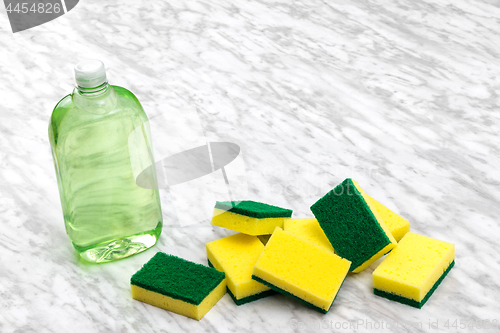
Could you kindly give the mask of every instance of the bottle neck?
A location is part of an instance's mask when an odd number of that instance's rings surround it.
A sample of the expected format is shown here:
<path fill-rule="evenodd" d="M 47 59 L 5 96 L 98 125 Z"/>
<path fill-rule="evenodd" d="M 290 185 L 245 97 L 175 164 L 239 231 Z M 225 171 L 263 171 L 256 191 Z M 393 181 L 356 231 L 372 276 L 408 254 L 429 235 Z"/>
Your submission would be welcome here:
<path fill-rule="evenodd" d="M 88 88 L 77 86 L 74 90 L 72 96 L 73 102 L 80 110 L 94 114 L 105 114 L 111 111 L 116 106 L 117 100 L 117 95 L 113 87 L 106 82 L 96 87 Z"/>
<path fill-rule="evenodd" d="M 76 88 L 77 91 L 80 95 L 88 97 L 97 97 L 101 95 L 104 95 L 109 88 L 110 87 L 108 83 L 109 82 L 105 82 L 100 85 L 96 87 L 89 88 L 83 87 L 77 85 Z"/>

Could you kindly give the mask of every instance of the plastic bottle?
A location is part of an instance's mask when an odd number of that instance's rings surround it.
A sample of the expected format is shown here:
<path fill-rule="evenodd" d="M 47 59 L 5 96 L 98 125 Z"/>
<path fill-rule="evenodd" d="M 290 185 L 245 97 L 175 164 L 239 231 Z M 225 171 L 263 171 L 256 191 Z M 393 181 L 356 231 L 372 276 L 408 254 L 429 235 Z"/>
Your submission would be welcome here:
<path fill-rule="evenodd" d="M 66 96 L 54 107 L 49 126 L 49 136 L 57 178 L 66 231 L 74 247 L 86 261 L 97 263 L 124 258 L 143 251 L 153 246 L 159 237 L 162 229 L 162 215 L 148 119 L 138 99 L 129 91 L 121 87 L 109 85 L 106 78 L 106 72 L 103 63 L 97 60 L 86 60 L 75 65 L 75 76 L 77 85 L 72 94 Z M 151 186 L 147 189 L 136 185 L 136 177 L 146 168 L 152 171 L 148 175 Z"/>

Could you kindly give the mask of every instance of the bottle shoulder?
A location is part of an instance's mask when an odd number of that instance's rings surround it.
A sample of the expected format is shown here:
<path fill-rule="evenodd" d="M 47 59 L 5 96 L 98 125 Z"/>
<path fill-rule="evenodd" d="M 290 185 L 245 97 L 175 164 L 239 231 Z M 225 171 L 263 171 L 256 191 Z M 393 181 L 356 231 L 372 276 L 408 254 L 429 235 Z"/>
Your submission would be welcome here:
<path fill-rule="evenodd" d="M 103 122 L 112 122 L 117 121 L 121 122 L 126 118 L 130 118 L 131 123 L 138 124 L 147 122 L 148 118 L 136 96 L 128 90 L 122 87 L 121 86 L 110 86 L 116 93 L 116 103 L 114 108 L 107 113 L 101 114 L 97 114 L 85 111 L 80 108 L 74 103 L 73 94 L 65 95 L 56 105 L 52 113 L 49 124 L 49 139 L 53 145 L 57 143 L 59 138 L 62 138 L 76 129 L 89 126 L 95 126 Z"/>
<path fill-rule="evenodd" d="M 132 97 L 137 100 L 136 96 L 129 90 L 123 87 L 115 85 L 111 85 L 111 87 L 115 90 L 117 94 L 122 95 L 120 96 Z"/>
<path fill-rule="evenodd" d="M 74 105 L 72 101 L 71 94 L 68 94 L 59 101 L 55 106 L 52 112 L 51 117 L 51 122 L 56 120 L 64 116 L 70 109 L 74 107 Z"/>
<path fill-rule="evenodd" d="M 120 86 L 112 85 L 111 87 L 114 89 L 118 96 L 119 102 L 122 106 L 126 106 L 134 108 L 136 108 L 139 113 L 143 113 L 145 115 L 144 109 L 143 108 L 137 97 L 129 90 L 125 88 Z"/>
<path fill-rule="evenodd" d="M 57 141 L 58 134 L 60 131 L 61 124 L 66 115 L 70 110 L 74 108 L 74 105 L 72 101 L 71 94 L 68 94 L 59 101 L 55 106 L 52 112 L 50 117 L 48 130 L 49 138 L 53 146 Z"/>

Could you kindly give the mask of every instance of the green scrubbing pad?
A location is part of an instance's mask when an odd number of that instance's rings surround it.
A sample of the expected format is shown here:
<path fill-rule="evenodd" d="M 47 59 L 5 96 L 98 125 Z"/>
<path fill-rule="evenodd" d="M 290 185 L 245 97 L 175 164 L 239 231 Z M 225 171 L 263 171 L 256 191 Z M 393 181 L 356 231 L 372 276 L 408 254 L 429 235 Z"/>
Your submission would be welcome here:
<path fill-rule="evenodd" d="M 199 320 L 208 312 L 208 310 L 226 293 L 225 274 L 215 269 L 191 262 L 175 256 L 159 252 L 131 277 L 132 298 Z"/>
<path fill-rule="evenodd" d="M 256 218 L 260 219 L 265 218 L 274 218 L 291 217 L 292 213 L 292 210 L 287 209 L 263 203 L 252 201 L 223 201 L 221 202 L 217 201 L 215 207 L 215 208 L 223 210 L 232 212 L 238 214 Z"/>
<path fill-rule="evenodd" d="M 395 246 L 396 242 L 375 209 L 371 207 L 371 201 L 365 198 L 365 193 L 355 181 L 347 179 L 311 206 L 311 210 L 317 219 L 321 227 L 338 255 L 351 261 L 351 271 L 358 272 L 364 269 L 371 263 L 389 251 Z"/>

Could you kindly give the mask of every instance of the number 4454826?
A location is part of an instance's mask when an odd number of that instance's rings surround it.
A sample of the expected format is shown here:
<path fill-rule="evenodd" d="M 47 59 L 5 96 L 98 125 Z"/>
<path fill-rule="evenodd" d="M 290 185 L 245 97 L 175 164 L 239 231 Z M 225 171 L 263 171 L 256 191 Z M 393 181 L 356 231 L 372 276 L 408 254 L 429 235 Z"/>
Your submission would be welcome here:
<path fill-rule="evenodd" d="M 500 327 L 498 319 L 490 320 L 456 320 L 452 321 L 448 319 L 444 324 L 444 327 L 448 329 L 467 329 L 465 328 L 472 329 L 497 329 Z"/>
<path fill-rule="evenodd" d="M 56 4 L 48 3 L 33 3 L 30 7 L 30 4 L 26 3 L 18 3 L 13 6 L 13 4 L 9 3 L 6 8 L 7 13 L 25 13 L 23 14 L 32 13 L 60 13 L 62 9 L 60 3 L 54 3 Z"/>

